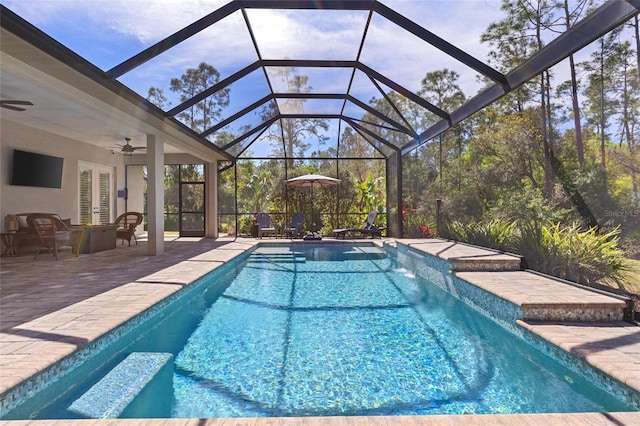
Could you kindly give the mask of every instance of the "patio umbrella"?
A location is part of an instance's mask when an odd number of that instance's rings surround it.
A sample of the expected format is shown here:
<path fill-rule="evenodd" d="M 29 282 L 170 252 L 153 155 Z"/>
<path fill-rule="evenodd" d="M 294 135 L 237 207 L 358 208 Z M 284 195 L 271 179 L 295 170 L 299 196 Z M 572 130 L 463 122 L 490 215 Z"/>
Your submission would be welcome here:
<path fill-rule="evenodd" d="M 312 232 L 302 237 L 307 240 L 309 239 L 318 240 L 322 237 L 315 231 L 313 223 L 314 214 L 313 195 L 313 188 L 316 187 L 330 186 L 339 184 L 342 180 L 321 175 L 313 174 L 309 174 L 289 179 L 284 182 L 289 186 L 302 188 L 311 187 L 311 208 L 312 228 Z"/>

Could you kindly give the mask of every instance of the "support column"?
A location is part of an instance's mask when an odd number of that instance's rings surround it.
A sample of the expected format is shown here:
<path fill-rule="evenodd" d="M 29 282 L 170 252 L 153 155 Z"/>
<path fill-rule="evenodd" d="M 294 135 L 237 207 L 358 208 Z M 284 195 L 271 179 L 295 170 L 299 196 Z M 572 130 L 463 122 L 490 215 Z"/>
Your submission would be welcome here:
<path fill-rule="evenodd" d="M 395 236 L 398 238 L 402 238 L 403 234 L 403 218 L 402 214 L 403 202 L 403 187 L 402 183 L 403 173 L 403 160 L 401 152 L 397 151 L 396 154 L 396 166 L 397 172 L 396 203 L 398 207 L 396 214 L 396 219 Z"/>
<path fill-rule="evenodd" d="M 147 139 L 147 203 L 148 237 L 147 250 L 147 254 L 152 256 L 164 253 L 164 152 L 164 148 L 162 142 L 156 142 L 156 135 L 148 134 Z"/>
<path fill-rule="evenodd" d="M 402 212 L 403 207 L 402 184 L 402 156 L 400 151 L 396 151 L 386 159 L 387 205 L 387 236 L 401 238 L 403 233 Z"/>
<path fill-rule="evenodd" d="M 217 166 L 217 162 L 205 163 L 205 185 L 206 191 L 205 198 L 206 202 L 205 209 L 205 237 L 210 238 L 218 238 L 218 207 Z"/>

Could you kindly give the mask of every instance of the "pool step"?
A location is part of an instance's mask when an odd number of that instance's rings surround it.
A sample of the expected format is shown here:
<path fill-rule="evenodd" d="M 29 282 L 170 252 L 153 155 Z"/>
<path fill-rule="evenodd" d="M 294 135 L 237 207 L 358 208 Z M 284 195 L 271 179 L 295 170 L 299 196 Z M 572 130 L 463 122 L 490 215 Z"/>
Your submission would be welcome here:
<path fill-rule="evenodd" d="M 625 298 L 587 288 L 555 278 L 523 269 L 522 259 L 518 256 L 446 240 L 436 239 L 402 240 L 397 243 L 397 251 L 403 264 L 457 297 L 511 324 L 513 320 L 564 321 L 620 321 L 624 319 L 627 303 Z M 445 268 L 463 281 L 448 280 Z"/>
<path fill-rule="evenodd" d="M 173 355 L 169 353 L 134 352 L 129 355 L 79 398 L 72 403 L 68 410 L 84 417 L 99 419 L 119 417 L 137 398 L 135 412 L 144 416 L 144 407 L 150 403 L 143 400 L 148 397 L 143 392 L 153 380 L 161 377 L 163 383 L 168 380 L 169 389 L 171 389 Z M 154 404 L 161 403 L 158 396 L 152 396 Z"/>
<path fill-rule="evenodd" d="M 517 271 L 522 269 L 522 258 L 517 255 L 499 252 L 494 250 L 473 246 L 453 241 L 437 239 L 425 239 L 421 240 L 410 240 L 402 241 L 402 243 L 414 249 L 431 255 L 447 261 L 451 264 L 451 270 L 455 272 L 468 271 Z"/>
<path fill-rule="evenodd" d="M 511 271 L 498 274 L 490 272 L 458 272 L 456 276 L 475 286 L 495 295 L 521 309 L 521 319 L 527 321 L 531 320 L 554 321 L 623 321 L 626 304 L 624 298 L 583 287 L 551 277 L 529 271 Z"/>
<path fill-rule="evenodd" d="M 247 262 L 252 263 L 304 263 L 306 260 L 304 255 L 295 253 L 253 253 Z"/>

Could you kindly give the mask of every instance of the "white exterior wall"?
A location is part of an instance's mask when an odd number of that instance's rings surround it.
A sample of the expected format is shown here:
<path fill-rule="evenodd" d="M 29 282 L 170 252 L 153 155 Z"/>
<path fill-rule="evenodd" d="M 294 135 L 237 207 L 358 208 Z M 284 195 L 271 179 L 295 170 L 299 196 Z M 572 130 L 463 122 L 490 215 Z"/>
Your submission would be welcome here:
<path fill-rule="evenodd" d="M 144 187 L 143 168 L 147 159 L 146 154 L 137 154 L 131 157 L 124 157 L 116 150 L 106 150 L 90 144 L 60 136 L 5 120 L 0 119 L 0 229 L 4 232 L 4 217 L 8 214 L 39 212 L 59 214 L 63 219 L 70 218 L 72 223 L 79 223 L 78 165 L 80 161 L 108 167 L 114 169 L 111 214 L 110 222 L 113 222 L 117 216 L 126 210 L 144 213 Z M 64 158 L 62 184 L 60 189 L 17 186 L 10 186 L 14 148 L 22 150 Z M 207 168 L 207 238 L 217 238 L 217 210 L 216 163 L 208 163 Z M 203 163 L 203 161 L 186 154 L 172 155 L 165 155 L 165 164 L 176 164 Z M 117 198 L 117 191 L 128 188 L 128 197 L 125 204 L 125 198 Z M 144 233 L 143 227 L 138 227 L 137 234 Z M 125 183 L 125 160 L 128 164 Z"/>
<path fill-rule="evenodd" d="M 129 211 L 144 213 L 144 181 L 143 170 L 144 166 L 140 165 L 127 165 L 127 180 L 128 198 L 126 204 L 126 210 Z M 124 189 L 124 180 L 122 186 L 118 189 Z"/>
<path fill-rule="evenodd" d="M 118 214 L 124 211 L 124 199 L 116 197 L 115 190 L 124 188 L 124 160 L 122 155 L 90 144 L 56 135 L 37 129 L 17 124 L 3 119 L 0 124 L 0 226 L 4 232 L 4 217 L 8 214 L 37 212 L 56 213 L 63 218 L 70 218 L 72 223 L 79 223 L 78 161 L 87 162 L 113 168 L 113 184 L 114 192 L 112 197 L 111 216 L 110 221 L 114 221 Z M 62 183 L 61 188 L 46 188 L 15 186 L 10 185 L 14 149 L 22 150 L 64 158 Z"/>

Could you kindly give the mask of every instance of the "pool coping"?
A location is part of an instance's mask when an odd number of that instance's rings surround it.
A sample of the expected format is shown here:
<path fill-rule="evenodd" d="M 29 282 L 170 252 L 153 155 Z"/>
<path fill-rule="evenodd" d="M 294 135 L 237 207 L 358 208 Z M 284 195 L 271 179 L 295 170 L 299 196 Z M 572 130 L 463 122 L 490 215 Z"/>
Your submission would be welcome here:
<path fill-rule="evenodd" d="M 434 256 L 412 266 L 418 273 L 469 305 L 485 314 L 570 368 L 630 402 L 633 406 L 640 407 L 640 329 L 636 325 L 622 321 L 627 304 L 623 297 L 573 283 L 528 270 L 511 270 L 498 265 L 493 272 L 484 266 L 457 271 L 455 261 L 461 257 L 472 263 L 477 255 L 483 258 L 498 258 L 506 256 L 518 256 L 487 250 L 483 254 L 477 247 L 444 240 L 435 241 L 399 241 L 393 244 L 402 262 L 412 263 L 411 252 L 417 252 Z M 443 276 L 442 270 L 447 268 L 448 263 L 452 276 Z"/>
<path fill-rule="evenodd" d="M 242 240 L 230 242 L 224 246 L 224 250 L 214 249 L 202 253 L 137 280 L 92 297 L 26 323 L 16 333 L 1 333 L 0 340 L 3 367 L 0 371 L 0 387 L 3 404 L 8 402 L 4 400 L 19 385 L 23 386 L 31 380 L 36 388 L 49 378 L 41 373 L 54 364 L 59 364 L 69 356 L 119 325 L 125 323 L 139 313 L 143 312 L 231 260 L 261 244 L 291 244 L 291 240 Z M 595 366 L 635 390 L 640 390 L 640 338 L 634 339 L 640 329 L 630 324 L 606 323 L 607 327 L 617 327 L 631 335 L 630 351 L 624 354 L 623 363 L 606 357 L 599 357 L 588 351 L 589 342 L 575 343 L 581 350 L 571 351 L 577 356 L 581 356 L 589 362 L 599 359 L 600 364 Z M 558 346 L 558 330 L 569 330 L 562 324 L 554 324 L 555 328 L 551 329 L 548 324 L 523 323 L 518 325 L 547 340 Z M 412 244 L 411 240 L 382 239 L 378 240 L 347 239 L 334 242 L 342 244 L 351 242 L 370 243 L 380 246 L 384 244 Z M 67 338 L 60 341 L 48 341 L 37 338 L 47 334 L 58 335 L 63 330 Z M 127 303 L 115 313 L 110 305 Z M 494 256 L 495 252 L 488 251 L 480 256 L 489 257 Z M 602 324 L 588 324 L 596 331 Z M 567 339 L 574 341 L 578 338 L 569 333 Z M 441 240 L 433 240 L 433 244 L 443 245 Z M 422 240 L 414 244 L 424 245 L 426 240 Z M 319 243 L 329 243 L 335 240 L 326 240 Z M 105 314 L 108 309 L 108 321 L 105 321 Z M 594 333 L 586 333 L 583 340 Z"/>
<path fill-rule="evenodd" d="M 28 420 L 0 421 L 0 425 L 15 426 L 35 426 L 42 425 L 61 426 L 65 425 L 78 426 L 92 426 L 108 424 L 114 426 L 272 426 L 390 426 L 453 426 L 457 425 L 474 426 L 511 426 L 515 425 L 526 426 L 572 426 L 638 425 L 640 418 L 640 413 L 630 412 L 610 413 L 513 414 L 503 415 L 444 415 L 422 416 L 381 416 L 371 417 L 359 416 L 345 417 L 341 416 L 329 417 L 306 417 L 207 419 L 130 419 L 90 420 L 39 421 Z"/>

